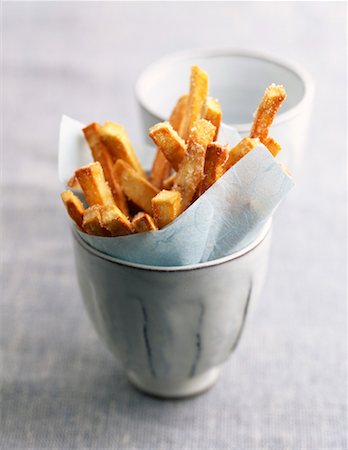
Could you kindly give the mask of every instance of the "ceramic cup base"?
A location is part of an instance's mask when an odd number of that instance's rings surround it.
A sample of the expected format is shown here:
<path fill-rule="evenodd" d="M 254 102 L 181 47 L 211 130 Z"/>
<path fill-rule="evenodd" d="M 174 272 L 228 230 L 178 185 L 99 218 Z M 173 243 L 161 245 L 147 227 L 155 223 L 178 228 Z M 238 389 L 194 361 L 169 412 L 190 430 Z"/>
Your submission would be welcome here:
<path fill-rule="evenodd" d="M 213 368 L 197 376 L 184 380 L 177 381 L 159 380 L 149 377 L 140 376 L 134 372 L 130 371 L 127 372 L 127 376 L 130 383 L 135 387 L 141 391 L 154 396 L 166 398 L 180 398 L 192 396 L 205 392 L 215 384 L 220 374 L 220 367 L 217 368 Z"/>

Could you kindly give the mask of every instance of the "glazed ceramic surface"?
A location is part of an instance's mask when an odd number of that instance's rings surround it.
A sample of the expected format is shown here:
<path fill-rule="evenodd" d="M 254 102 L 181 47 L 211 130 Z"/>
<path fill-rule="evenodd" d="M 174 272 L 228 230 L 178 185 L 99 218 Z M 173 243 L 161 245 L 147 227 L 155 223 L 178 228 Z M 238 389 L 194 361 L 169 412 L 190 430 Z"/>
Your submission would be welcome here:
<path fill-rule="evenodd" d="M 310 118 L 314 87 L 311 77 L 305 69 L 294 63 L 258 52 L 230 49 L 198 49 L 176 53 L 156 62 L 144 70 L 138 79 L 136 87 L 136 94 L 142 118 L 144 136 L 147 136 L 149 127 L 160 121 L 167 120 L 179 96 L 188 91 L 188 84 L 191 65 L 198 65 L 209 74 L 209 93 L 220 101 L 222 107 L 224 123 L 236 129 L 242 137 L 247 136 L 250 131 L 253 114 L 259 103 L 266 87 L 272 83 L 281 84 L 286 88 L 287 98 L 277 116 L 272 127 L 271 135 L 282 145 L 284 151 L 279 154 L 277 159 L 289 165 L 293 171 L 300 166 L 308 125 Z"/>
<path fill-rule="evenodd" d="M 264 278 L 270 241 L 270 221 L 255 242 L 237 254 L 203 264 L 179 267 L 153 267 L 123 262 L 99 252 L 88 245 L 74 232 L 74 248 L 78 278 L 85 306 L 98 334 L 123 365 L 131 382 L 141 389 L 162 396 L 186 396 L 204 390 L 216 380 L 219 368 L 236 346 L 241 335 L 249 306 L 258 294 Z"/>

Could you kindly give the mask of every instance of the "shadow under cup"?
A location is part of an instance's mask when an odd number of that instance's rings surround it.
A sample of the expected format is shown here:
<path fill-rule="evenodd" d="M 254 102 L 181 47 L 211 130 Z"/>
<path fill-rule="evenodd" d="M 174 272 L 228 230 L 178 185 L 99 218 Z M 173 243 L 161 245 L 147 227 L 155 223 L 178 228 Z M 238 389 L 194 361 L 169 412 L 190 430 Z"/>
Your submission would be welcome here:
<path fill-rule="evenodd" d="M 255 241 L 239 252 L 220 259 L 190 266 L 168 267 L 146 266 L 122 261 L 102 253 L 86 244 L 73 230 L 74 251 L 78 278 L 82 296 L 90 318 L 99 336 L 122 364 L 131 383 L 144 392 L 163 397 L 183 397 L 193 395 L 208 389 L 217 379 L 221 365 L 236 347 L 242 332 L 249 307 L 257 296 L 262 286 L 266 271 L 271 237 L 271 219 L 265 226 Z"/>

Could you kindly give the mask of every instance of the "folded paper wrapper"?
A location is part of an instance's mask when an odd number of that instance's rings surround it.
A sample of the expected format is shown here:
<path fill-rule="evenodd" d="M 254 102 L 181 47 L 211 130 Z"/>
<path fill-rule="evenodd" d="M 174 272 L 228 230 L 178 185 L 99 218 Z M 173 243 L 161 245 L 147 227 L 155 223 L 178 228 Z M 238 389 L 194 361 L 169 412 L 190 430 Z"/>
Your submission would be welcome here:
<path fill-rule="evenodd" d="M 187 209 L 170 224 L 158 231 L 118 237 L 101 237 L 89 235 L 76 229 L 81 238 L 92 247 L 110 256 L 130 262 L 155 266 L 183 266 L 217 259 L 241 250 L 255 240 L 282 200 L 293 186 L 293 181 L 279 166 L 267 148 L 261 144 L 246 155 L 230 169 Z M 59 142 L 59 179 L 65 186 L 77 168 L 93 161 L 91 153 L 82 133 L 83 124 L 64 115 L 61 120 Z M 241 139 L 238 133 L 230 127 L 222 125 L 218 138 L 219 142 L 226 143 L 231 147 L 237 144 Z"/>

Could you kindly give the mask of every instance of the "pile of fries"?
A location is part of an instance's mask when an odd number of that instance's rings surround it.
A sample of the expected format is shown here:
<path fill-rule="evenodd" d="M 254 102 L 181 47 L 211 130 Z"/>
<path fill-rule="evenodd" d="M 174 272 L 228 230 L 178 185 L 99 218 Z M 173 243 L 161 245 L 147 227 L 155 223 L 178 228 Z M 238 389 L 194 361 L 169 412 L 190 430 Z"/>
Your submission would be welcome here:
<path fill-rule="evenodd" d="M 222 112 L 219 102 L 208 95 L 208 75 L 197 66 L 192 66 L 189 93 L 180 97 L 168 121 L 156 124 L 149 131 L 149 135 L 157 147 L 157 152 L 149 177 L 142 167 L 124 128 L 117 123 L 107 122 L 103 125 L 94 122 L 84 128 L 83 132 L 91 150 L 95 162 L 77 169 L 69 182 L 69 187 L 82 189 L 88 207 L 86 208 L 78 197 L 70 190 L 64 191 L 61 196 L 69 215 L 75 222 L 79 229 L 89 234 L 99 236 L 120 236 L 158 230 L 170 223 L 184 211 L 228 170 L 245 155 L 262 142 L 275 157 L 282 147 L 269 134 L 269 129 L 279 108 L 287 96 L 282 86 L 271 85 L 266 90 L 254 117 L 250 137 L 243 138 L 237 145 L 230 149 L 225 145 L 216 141 L 222 119 Z"/>

